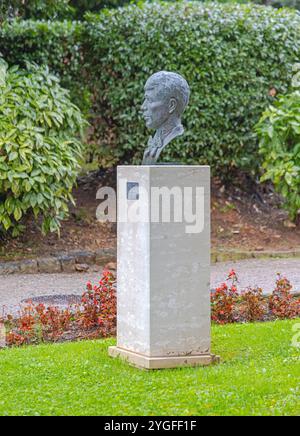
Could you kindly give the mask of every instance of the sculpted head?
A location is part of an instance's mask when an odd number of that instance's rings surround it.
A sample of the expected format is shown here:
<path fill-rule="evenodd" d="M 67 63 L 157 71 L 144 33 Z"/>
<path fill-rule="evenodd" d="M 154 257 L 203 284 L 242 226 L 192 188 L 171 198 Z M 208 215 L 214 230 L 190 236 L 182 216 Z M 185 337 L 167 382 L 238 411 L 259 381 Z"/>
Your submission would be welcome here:
<path fill-rule="evenodd" d="M 144 101 L 142 106 L 142 110 L 146 125 L 150 129 L 154 129 L 156 130 L 163 126 L 171 118 L 177 119 L 179 121 L 188 103 L 190 94 L 189 85 L 183 77 L 176 73 L 163 71 L 153 74 L 147 81 L 144 90 Z"/>

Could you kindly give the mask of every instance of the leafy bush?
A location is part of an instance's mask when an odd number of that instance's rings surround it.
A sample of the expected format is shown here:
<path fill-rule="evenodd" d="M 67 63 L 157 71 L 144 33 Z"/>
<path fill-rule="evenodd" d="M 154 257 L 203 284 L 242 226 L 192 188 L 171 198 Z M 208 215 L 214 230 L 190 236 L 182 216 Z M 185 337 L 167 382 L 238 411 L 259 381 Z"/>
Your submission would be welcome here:
<path fill-rule="evenodd" d="M 255 3 L 260 4 L 266 5 L 268 6 L 272 6 L 276 8 L 280 8 L 285 7 L 294 8 L 300 10 L 300 0 L 254 0 Z"/>
<path fill-rule="evenodd" d="M 68 19 L 70 18 L 83 19 L 86 12 L 98 12 L 104 8 L 115 8 L 133 2 L 129 0 L 50 0 L 12 0 L 8 1 L 0 1 L 0 19 L 2 20 L 16 17 L 26 19 Z"/>
<path fill-rule="evenodd" d="M 300 54 L 300 17 L 295 11 L 279 10 L 252 5 L 238 5 L 202 4 L 198 2 L 181 2 L 176 3 L 132 5 L 95 15 L 87 15 L 86 23 L 17 21 L 6 23 L 0 28 L 0 39 L 1 51 L 9 63 L 23 65 L 25 61 L 48 64 L 51 71 L 60 76 L 63 86 L 70 90 L 75 103 L 87 112 L 90 95 L 93 102 L 91 138 L 91 150 L 100 150 L 100 160 L 108 165 L 119 163 L 140 163 L 149 135 L 139 114 L 145 81 L 151 73 L 163 69 L 177 71 L 187 78 L 191 87 L 191 100 L 183 119 L 187 132 L 168 146 L 161 157 L 165 160 L 199 164 L 211 164 L 215 174 L 226 177 L 238 168 L 244 168 L 253 172 L 258 171 L 257 139 L 253 131 L 253 127 L 268 104 L 274 100 L 274 92 L 286 92 L 291 76 L 291 67 Z"/>
<path fill-rule="evenodd" d="M 47 307 L 43 304 L 35 305 L 30 303 L 21 308 L 18 318 L 15 320 L 10 316 L 9 316 L 5 326 L 9 328 L 7 335 L 6 340 L 8 346 L 20 346 L 31 343 L 50 342 L 48 341 L 55 342 L 69 329 L 73 318 L 73 314 L 69 308 L 64 309 L 60 309 L 57 307 Z"/>
<path fill-rule="evenodd" d="M 37 305 L 30 303 L 22 308 L 17 319 L 10 315 L 0 318 L 0 327 L 5 326 L 7 332 L 6 337 L 7 346 L 20 346 L 27 344 L 61 340 L 96 338 L 111 336 L 116 334 L 117 315 L 116 278 L 111 271 L 105 269 L 98 284 L 93 286 L 89 281 L 87 285 L 87 291 L 82 294 L 80 304 L 70 305 L 66 310 L 53 306 L 46 307 L 42 304 Z M 231 270 L 226 280 L 211 296 L 212 321 L 218 324 L 241 322 L 264 321 L 277 319 L 294 318 L 300 316 L 300 300 L 296 300 L 291 293 L 291 286 L 289 281 L 279 275 L 277 279 L 275 290 L 270 297 L 264 298 L 261 289 L 253 289 L 249 288 L 239 293 L 237 288 L 238 278 L 235 271 Z"/>
<path fill-rule="evenodd" d="M 95 113 L 100 115 L 97 121 L 100 145 L 123 162 L 140 162 L 148 134 L 139 115 L 144 83 L 150 74 L 161 69 L 177 71 L 187 79 L 191 87 L 191 99 L 183 120 L 187 133 L 173 142 L 164 151 L 163 158 L 167 161 L 181 161 L 186 163 L 211 164 L 214 171 L 225 177 L 236 168 L 258 169 L 257 140 L 252 130 L 266 104 L 274 99 L 269 90 L 286 91 L 291 75 L 291 66 L 300 54 L 300 18 L 297 12 L 252 6 L 205 4 L 180 2 L 176 4 L 146 4 L 139 7 L 133 6 L 103 13 L 97 16 L 88 16 L 87 64 L 92 77 Z"/>
<path fill-rule="evenodd" d="M 71 103 L 68 92 L 61 87 L 57 78 L 49 73 L 48 69 L 35 66 L 28 66 L 28 70 L 20 70 L 16 67 L 7 70 L 7 65 L 1 60 L 0 70 L 0 229 L 5 231 L 12 230 L 14 235 L 24 229 L 25 219 L 31 212 L 43 218 L 42 225 L 43 232 L 59 230 L 60 221 L 66 217 L 68 210 L 68 202 L 73 199 L 71 193 L 79 167 L 78 162 L 82 152 L 82 144 L 76 137 L 85 124 L 79 109 Z"/>
<path fill-rule="evenodd" d="M 265 171 L 261 181 L 270 180 L 274 183 L 276 189 L 284 198 L 284 206 L 289 212 L 291 220 L 296 220 L 300 214 L 300 64 L 297 64 L 294 69 L 296 73 L 292 82 L 293 90 L 287 94 L 279 97 L 279 100 L 276 102 L 265 111 L 257 127 L 257 131 L 260 138 L 260 152 L 264 160 L 263 167 Z"/>
<path fill-rule="evenodd" d="M 10 1 L 0 1 L 0 19 L 4 19 L 16 17 L 27 19 L 84 19 L 85 14 L 89 12 L 96 13 L 105 8 L 111 9 L 121 7 L 131 3 L 137 3 L 141 4 L 144 0 L 58 0 L 10 0 Z M 300 0 L 252 0 L 252 2 L 258 4 L 266 6 L 272 6 L 276 8 L 288 7 L 300 10 Z M 219 3 L 247 3 L 247 0 L 219 0 Z M 166 0 L 169 2 L 177 2 L 181 0 Z M 198 1 L 203 2 L 203 0 Z"/>
<path fill-rule="evenodd" d="M 278 274 L 276 282 L 276 286 L 272 294 L 269 299 L 269 307 L 272 313 L 276 318 L 283 319 L 289 318 L 290 319 L 298 317 L 300 314 L 300 310 L 299 301 L 295 301 L 291 292 L 292 286 L 288 279 Z"/>
<path fill-rule="evenodd" d="M 99 284 L 93 286 L 90 281 L 87 285 L 87 292 L 84 293 L 82 297 L 81 306 L 77 314 L 77 318 L 80 325 L 87 329 L 94 327 L 97 327 L 101 336 L 107 336 L 115 333 L 116 327 L 117 315 L 115 278 L 111 271 L 104 271 Z"/>
<path fill-rule="evenodd" d="M 211 320 L 217 324 L 225 324 L 239 322 L 248 322 L 265 321 L 279 319 L 292 319 L 300 316 L 300 299 L 297 299 L 292 293 L 292 284 L 278 273 L 275 289 L 269 297 L 264 297 L 262 288 L 253 288 L 249 287 L 239 293 L 238 286 L 238 277 L 235 271 L 231 270 L 227 278 L 226 282 L 221 284 L 216 290 L 211 293 Z"/>
<path fill-rule="evenodd" d="M 261 321 L 263 320 L 266 314 L 266 305 L 265 300 L 263 296 L 263 290 L 260 288 L 249 288 L 241 292 L 240 302 L 240 306 L 239 311 L 242 318 L 243 319 L 248 322 Z"/>
<path fill-rule="evenodd" d="M 13 17 L 20 17 L 26 19 L 33 18 L 40 19 L 45 18 L 43 19 L 64 18 L 69 17 L 72 11 L 69 5 L 69 0 L 11 0 L 9 1 L 1 1 L 0 8 L 0 18 L 5 19 Z"/>
<path fill-rule="evenodd" d="M 116 8 L 125 5 L 129 3 L 134 3 L 134 0 L 70 0 L 70 5 L 73 9 L 73 16 L 78 19 L 82 19 L 87 12 L 91 12 L 98 13 L 101 9 L 106 8 Z"/>
<path fill-rule="evenodd" d="M 265 6 L 271 6 L 275 8 L 280 8 L 285 7 L 294 8 L 300 10 L 300 0 L 217 0 L 218 2 L 223 3 L 240 3 L 238 4 L 252 3 Z M 206 1 L 204 0 L 198 0 L 201 1 Z"/>
<path fill-rule="evenodd" d="M 232 323 L 237 321 L 236 310 L 236 306 L 238 299 L 238 293 L 236 284 L 238 280 L 237 276 L 234 270 L 231 270 L 227 279 L 230 284 L 226 283 L 222 283 L 211 295 L 211 310 L 212 314 L 211 317 L 213 321 L 219 324 L 223 324 Z"/>
<path fill-rule="evenodd" d="M 32 302 L 22 307 L 17 319 L 10 315 L 0 319 L 0 325 L 4 324 L 7 332 L 6 337 L 6 342 L 8 346 L 19 346 L 36 343 L 45 342 L 54 342 L 61 340 L 83 338 L 103 337 L 115 335 L 117 318 L 116 311 L 116 295 L 115 278 L 111 271 L 104 271 L 98 284 L 94 286 L 89 282 L 87 285 L 87 291 L 82 294 L 81 304 L 77 305 L 71 305 L 67 308 L 63 309 L 55 306 L 46 306 L 42 304 L 33 304 Z"/>
<path fill-rule="evenodd" d="M 24 68 L 28 62 L 48 66 L 50 71 L 59 76 L 62 86 L 70 90 L 72 99 L 84 112 L 88 112 L 90 99 L 87 88 L 88 78 L 82 77 L 83 57 L 82 46 L 84 39 L 84 28 L 82 24 L 75 22 L 70 22 L 21 20 L 17 20 L 4 23 L 0 28 L 0 37 L 1 53 L 9 65 L 18 65 Z"/>

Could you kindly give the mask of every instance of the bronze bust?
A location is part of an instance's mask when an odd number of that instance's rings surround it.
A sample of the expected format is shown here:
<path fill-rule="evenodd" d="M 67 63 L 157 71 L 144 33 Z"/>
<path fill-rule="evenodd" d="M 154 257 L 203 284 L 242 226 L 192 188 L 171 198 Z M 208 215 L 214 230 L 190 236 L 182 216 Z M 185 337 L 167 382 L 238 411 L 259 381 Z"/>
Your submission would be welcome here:
<path fill-rule="evenodd" d="M 190 91 L 188 83 L 183 77 L 178 74 L 173 72 L 162 71 L 154 74 L 148 79 L 145 85 L 144 101 L 141 109 L 148 128 L 156 130 L 154 136 L 149 138 L 147 149 L 145 149 L 142 165 L 152 165 L 156 163 L 163 149 L 175 138 L 185 132 L 181 122 L 181 117 L 189 101 Z"/>

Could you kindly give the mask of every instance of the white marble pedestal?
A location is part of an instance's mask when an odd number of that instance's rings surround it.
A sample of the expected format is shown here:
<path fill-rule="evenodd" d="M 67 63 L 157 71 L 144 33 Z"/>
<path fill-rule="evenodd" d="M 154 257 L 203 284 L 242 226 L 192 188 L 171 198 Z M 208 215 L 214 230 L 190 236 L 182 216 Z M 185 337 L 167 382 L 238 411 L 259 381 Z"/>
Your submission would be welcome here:
<path fill-rule="evenodd" d="M 205 166 L 157 165 L 153 166 L 118 166 L 118 251 L 117 288 L 118 310 L 117 347 L 110 347 L 109 354 L 114 357 L 118 356 L 139 367 L 149 369 L 170 368 L 187 365 L 206 365 L 219 361 L 218 357 L 211 354 L 210 349 L 210 210 L 210 168 Z"/>

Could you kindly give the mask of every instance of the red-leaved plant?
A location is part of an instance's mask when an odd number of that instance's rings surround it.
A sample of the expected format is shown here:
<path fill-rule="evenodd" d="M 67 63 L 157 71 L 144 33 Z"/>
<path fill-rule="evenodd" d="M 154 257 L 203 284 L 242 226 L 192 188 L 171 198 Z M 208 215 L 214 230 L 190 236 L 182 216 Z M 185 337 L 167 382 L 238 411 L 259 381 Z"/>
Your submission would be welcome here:
<path fill-rule="evenodd" d="M 60 340 L 64 334 L 71 330 L 70 336 L 78 338 L 99 337 L 104 337 L 115 334 L 116 330 L 116 299 L 115 276 L 109 271 L 104 271 L 102 276 L 98 284 L 94 286 L 89 282 L 87 285 L 87 291 L 82 295 L 81 304 L 77 306 L 71 306 L 66 309 L 61 309 L 54 306 L 46 306 L 42 304 L 36 305 L 30 303 L 21 309 L 19 315 L 16 319 L 9 315 L 6 317 L 5 322 L 8 332 L 6 336 L 6 343 L 10 346 L 18 346 L 35 343 L 44 342 L 54 342 Z"/>
<path fill-rule="evenodd" d="M 71 311 L 69 308 L 65 309 L 60 309 L 57 307 L 50 306 L 48 307 L 42 304 L 40 304 L 35 307 L 36 314 L 38 315 L 38 323 L 41 327 L 40 333 L 43 341 L 55 341 L 59 339 L 64 332 L 70 328 L 71 323 L 73 316 Z"/>
<path fill-rule="evenodd" d="M 267 305 L 265 299 L 263 295 L 263 289 L 256 287 L 258 288 L 249 288 L 241 292 L 239 308 L 240 319 L 247 322 L 262 321 L 265 317 L 267 313 Z"/>
<path fill-rule="evenodd" d="M 21 309 L 19 316 L 16 320 L 10 315 L 3 319 L 7 330 L 6 341 L 9 346 L 15 346 L 43 342 L 84 338 L 95 338 L 104 337 L 115 334 L 117 313 L 115 276 L 109 271 L 104 271 L 99 283 L 93 286 L 89 281 L 87 289 L 82 296 L 81 304 L 64 309 L 51 306 L 29 304 Z M 218 324 L 222 324 L 238 322 L 270 320 L 276 318 L 291 318 L 300 317 L 300 299 L 296 300 L 291 292 L 292 286 L 286 278 L 278 275 L 274 292 L 270 297 L 264 298 L 262 288 L 248 288 L 239 294 L 237 289 L 238 279 L 236 272 L 231 269 L 225 283 L 220 285 L 211 295 L 212 321 Z"/>
<path fill-rule="evenodd" d="M 7 317 L 7 321 L 13 328 L 7 335 L 6 342 L 7 340 L 8 345 L 20 345 L 38 342 L 57 341 L 61 336 L 70 326 L 72 318 L 72 312 L 68 309 L 60 309 L 56 307 L 46 307 L 42 304 L 36 305 L 30 303 L 21 309 L 16 320 L 14 320 L 11 315 Z"/>
<path fill-rule="evenodd" d="M 83 293 L 81 306 L 77 313 L 78 324 L 87 329 L 98 327 L 101 336 L 106 336 L 114 334 L 116 329 L 116 297 L 115 278 L 112 272 L 108 271 L 104 271 L 103 275 L 98 285 L 93 286 L 90 282 L 87 285 L 87 292 Z"/>
<path fill-rule="evenodd" d="M 236 315 L 236 310 L 235 310 L 238 297 L 237 287 L 238 279 L 236 272 L 233 270 L 231 270 L 227 278 L 226 283 L 222 283 L 215 291 L 211 293 L 211 304 L 212 320 L 219 324 L 233 323 L 237 320 Z"/>
<path fill-rule="evenodd" d="M 281 274 L 277 274 L 276 287 L 272 294 L 269 298 L 269 308 L 272 314 L 277 318 L 282 319 L 289 318 L 293 318 L 300 316 L 299 303 L 299 299 L 297 302 L 294 298 L 291 292 L 292 286 L 289 280 L 285 277 L 281 276 Z"/>

